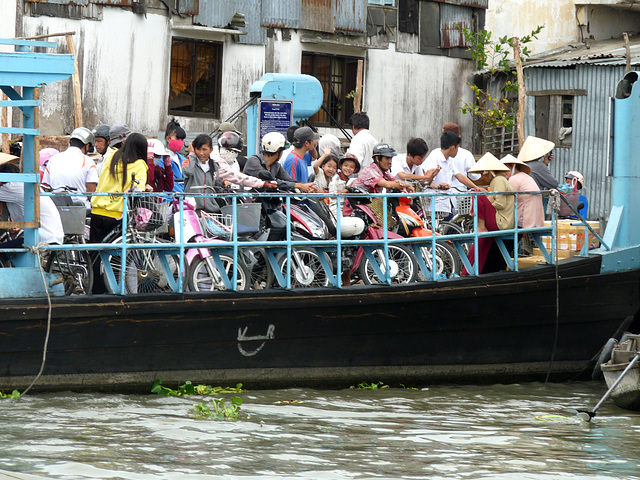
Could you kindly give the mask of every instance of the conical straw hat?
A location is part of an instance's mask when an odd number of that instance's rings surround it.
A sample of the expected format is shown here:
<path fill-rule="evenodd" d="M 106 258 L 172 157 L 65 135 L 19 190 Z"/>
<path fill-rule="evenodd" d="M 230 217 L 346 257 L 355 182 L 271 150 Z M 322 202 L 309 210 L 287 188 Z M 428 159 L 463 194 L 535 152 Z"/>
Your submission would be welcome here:
<path fill-rule="evenodd" d="M 551 151 L 556 146 L 553 142 L 532 136 L 528 136 L 520 150 L 517 158 L 523 162 L 527 162 L 539 159 Z"/>
<path fill-rule="evenodd" d="M 0 164 L 8 163 L 9 162 L 18 163 L 19 159 L 19 157 L 13 155 L 7 154 L 0 152 Z"/>
<path fill-rule="evenodd" d="M 468 172 L 474 173 L 478 173 L 486 171 L 508 171 L 509 169 L 492 154 L 489 152 L 480 158 L 477 162 Z"/>
<path fill-rule="evenodd" d="M 520 165 L 521 169 L 524 173 L 529 174 L 531 173 L 531 168 L 525 163 L 520 160 L 519 160 L 509 153 L 508 155 L 501 159 L 502 164 L 509 165 L 516 164 Z"/>

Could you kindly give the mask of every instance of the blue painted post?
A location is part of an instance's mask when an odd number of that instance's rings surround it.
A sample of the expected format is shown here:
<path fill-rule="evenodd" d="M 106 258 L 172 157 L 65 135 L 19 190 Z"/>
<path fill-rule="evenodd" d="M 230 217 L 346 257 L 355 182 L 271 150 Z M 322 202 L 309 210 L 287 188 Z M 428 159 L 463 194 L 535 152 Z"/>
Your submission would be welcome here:
<path fill-rule="evenodd" d="M 637 216 L 640 209 L 640 163 L 640 131 L 638 127 L 640 123 L 640 89 L 637 72 L 629 72 L 621 82 L 621 86 L 631 84 L 628 98 L 615 98 L 613 146 L 613 168 L 612 201 L 613 207 L 622 207 L 622 214 L 619 221 L 619 225 L 607 225 L 607 229 L 618 227 L 618 232 L 612 247 L 626 247 L 640 245 L 640 229 L 637 222 Z"/>

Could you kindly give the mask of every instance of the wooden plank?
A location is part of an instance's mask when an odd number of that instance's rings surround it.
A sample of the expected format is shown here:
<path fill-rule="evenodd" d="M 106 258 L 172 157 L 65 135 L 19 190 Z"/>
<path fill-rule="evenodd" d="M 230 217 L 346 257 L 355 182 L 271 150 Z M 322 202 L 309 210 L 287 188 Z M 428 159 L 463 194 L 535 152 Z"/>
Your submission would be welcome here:
<path fill-rule="evenodd" d="M 516 68 L 518 85 L 518 109 L 516 117 L 516 122 L 518 137 L 518 141 L 519 145 L 524 145 L 525 138 L 524 137 L 524 126 L 525 104 L 525 94 L 526 92 L 525 87 L 522 62 L 518 37 L 513 37 L 513 41 L 514 59 L 516 64 Z"/>
<path fill-rule="evenodd" d="M 7 45 L 24 46 L 35 47 L 56 48 L 57 44 L 54 42 L 36 41 L 30 40 L 8 39 L 0 39 L 0 45 Z"/>
<path fill-rule="evenodd" d="M 562 95 L 583 96 L 587 96 L 587 89 L 566 89 L 564 90 L 550 90 L 530 91 L 526 92 L 526 96 L 541 96 Z"/>
<path fill-rule="evenodd" d="M 2 104 L 6 101 L 8 102 L 8 98 L 4 92 L 2 92 L 2 103 L 0 103 L 0 127 L 8 128 L 8 107 Z M 1 150 L 3 153 L 10 154 L 10 141 L 8 133 L 2 133 L 2 143 Z"/>
<path fill-rule="evenodd" d="M 363 59 L 359 59 L 357 67 L 356 86 L 356 95 L 354 101 L 354 113 L 360 112 L 362 107 L 363 79 L 363 63 L 364 63 Z"/>
<path fill-rule="evenodd" d="M 560 146 L 561 143 L 559 139 L 560 128 L 562 127 L 562 96 L 549 96 L 549 130 L 546 138 L 558 146 Z"/>
<path fill-rule="evenodd" d="M 40 35 L 28 37 L 19 37 L 15 39 L 19 40 L 34 40 L 38 39 L 56 37 L 60 36 L 75 35 L 76 31 L 72 32 L 69 32 L 59 33 Z"/>
<path fill-rule="evenodd" d="M 74 98 L 75 128 L 83 126 L 82 110 L 81 89 L 76 51 L 72 35 L 69 34 L 65 36 L 69 53 L 73 55 L 74 61 L 74 73 L 72 74 Z"/>
<path fill-rule="evenodd" d="M 22 135 L 38 135 L 40 134 L 39 130 L 35 129 L 26 128 L 2 127 L 0 127 L 0 133 L 4 133 Z"/>
<path fill-rule="evenodd" d="M 625 55 L 626 59 L 625 74 L 629 72 L 631 69 L 631 57 L 630 46 L 629 37 L 627 32 L 623 32 L 623 37 L 625 45 Z"/>
<path fill-rule="evenodd" d="M 550 96 L 539 96 L 535 98 L 535 136 L 541 138 L 545 138 L 548 136 L 549 126 L 549 108 Z"/>
<path fill-rule="evenodd" d="M 34 106 L 40 106 L 40 101 L 32 100 L 20 100 L 18 101 L 8 100 L 5 94 L 3 92 L 3 100 L 0 100 L 0 107 L 20 107 L 25 106 L 29 107 Z"/>
<path fill-rule="evenodd" d="M 22 222 L 4 221 L 0 221 L 0 228 L 6 228 L 4 229 L 15 228 L 22 228 L 20 229 L 29 228 L 40 228 L 39 222 L 34 221 L 32 222 Z"/>

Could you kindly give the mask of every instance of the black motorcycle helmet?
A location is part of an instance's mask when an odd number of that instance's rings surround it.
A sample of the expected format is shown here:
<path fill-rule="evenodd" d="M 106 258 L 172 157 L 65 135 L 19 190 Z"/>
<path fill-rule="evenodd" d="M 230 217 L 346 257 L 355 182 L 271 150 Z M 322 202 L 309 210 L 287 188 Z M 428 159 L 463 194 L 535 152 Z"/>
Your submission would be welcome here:
<path fill-rule="evenodd" d="M 381 156 L 390 157 L 396 156 L 397 154 L 396 150 L 390 145 L 387 143 L 383 142 L 377 144 L 374 148 L 372 154 L 374 158 Z"/>
<path fill-rule="evenodd" d="M 223 148 L 237 152 L 241 151 L 243 147 L 243 142 L 241 137 L 237 133 L 230 131 L 221 134 L 218 139 L 218 145 Z"/>

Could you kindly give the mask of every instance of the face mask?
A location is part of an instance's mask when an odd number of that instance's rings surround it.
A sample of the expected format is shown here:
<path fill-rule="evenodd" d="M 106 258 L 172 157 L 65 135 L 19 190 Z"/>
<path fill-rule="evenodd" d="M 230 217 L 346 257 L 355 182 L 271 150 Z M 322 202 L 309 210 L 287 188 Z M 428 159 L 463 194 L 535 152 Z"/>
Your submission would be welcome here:
<path fill-rule="evenodd" d="M 163 166 L 163 158 L 161 157 L 155 157 L 154 155 L 154 164 L 157 166 Z"/>
<path fill-rule="evenodd" d="M 236 160 L 238 155 L 238 153 L 233 151 L 222 148 L 219 153 L 221 158 L 226 161 L 229 165 L 233 164 Z"/>
<path fill-rule="evenodd" d="M 183 147 L 185 142 L 182 140 L 175 139 L 171 139 L 169 142 L 168 147 L 170 150 L 176 153 L 180 151 Z"/>

